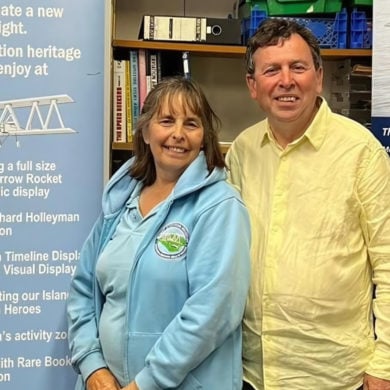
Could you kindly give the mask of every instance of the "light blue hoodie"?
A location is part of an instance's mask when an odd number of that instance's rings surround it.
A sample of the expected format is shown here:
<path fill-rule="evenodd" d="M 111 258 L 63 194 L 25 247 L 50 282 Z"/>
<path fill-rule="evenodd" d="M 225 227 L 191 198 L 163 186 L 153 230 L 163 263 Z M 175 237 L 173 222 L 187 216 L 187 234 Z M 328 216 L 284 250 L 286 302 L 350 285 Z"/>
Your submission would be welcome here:
<path fill-rule="evenodd" d="M 223 169 L 214 169 L 209 175 L 203 151 L 181 176 L 174 189 L 173 196 L 159 208 L 154 227 L 145 236 L 139 246 L 128 284 L 128 308 L 126 329 L 117 336 L 123 338 L 124 352 L 123 358 L 127 365 L 129 381 L 136 379 L 140 390 L 180 389 L 239 390 L 242 384 L 241 347 L 241 321 L 249 285 L 250 259 L 250 231 L 248 214 L 237 192 L 225 181 L 226 175 Z M 83 380 L 96 370 L 106 366 L 99 343 L 98 324 L 104 298 L 99 289 L 95 276 L 95 267 L 98 256 L 114 232 L 129 198 L 137 183 L 127 172 L 133 160 L 129 160 L 113 176 L 104 190 L 102 204 L 102 213 L 83 246 L 77 270 L 71 284 L 68 303 L 69 341 L 74 368 L 81 374 L 75 389 L 84 389 Z M 159 278 L 150 278 L 154 273 Z"/>

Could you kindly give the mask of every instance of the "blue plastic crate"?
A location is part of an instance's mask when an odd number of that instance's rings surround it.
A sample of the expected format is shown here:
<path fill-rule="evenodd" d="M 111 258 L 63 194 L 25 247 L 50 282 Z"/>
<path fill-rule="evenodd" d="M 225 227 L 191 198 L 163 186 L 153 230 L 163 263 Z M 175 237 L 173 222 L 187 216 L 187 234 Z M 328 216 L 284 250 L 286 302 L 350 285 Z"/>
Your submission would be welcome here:
<path fill-rule="evenodd" d="M 372 19 L 367 17 L 365 11 L 358 11 L 357 9 L 353 9 L 351 13 L 350 35 L 349 48 L 372 48 Z"/>
<path fill-rule="evenodd" d="M 343 8 L 341 11 L 336 13 L 334 18 L 326 17 L 322 18 L 314 17 L 288 17 L 280 16 L 277 18 L 281 18 L 295 21 L 311 30 L 316 37 L 321 48 L 347 48 L 348 28 L 348 12 Z M 247 41 L 255 32 L 258 26 L 264 19 L 268 17 L 266 11 L 253 9 L 251 13 L 251 16 L 242 20 L 241 28 L 242 42 L 245 45 Z"/>
<path fill-rule="evenodd" d="M 268 17 L 266 11 L 262 10 L 258 10 L 257 7 L 251 11 L 250 17 L 244 18 L 242 19 L 241 24 L 241 31 L 242 43 L 245 45 L 248 39 L 254 34 L 257 29 L 257 28 L 262 21 Z"/>

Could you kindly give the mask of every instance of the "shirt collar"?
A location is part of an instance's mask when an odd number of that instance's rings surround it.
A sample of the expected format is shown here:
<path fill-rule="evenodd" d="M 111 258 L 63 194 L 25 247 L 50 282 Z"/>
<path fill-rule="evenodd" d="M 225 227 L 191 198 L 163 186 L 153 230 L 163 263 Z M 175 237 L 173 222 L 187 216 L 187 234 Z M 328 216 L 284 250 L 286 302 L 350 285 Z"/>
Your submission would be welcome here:
<path fill-rule="evenodd" d="M 304 135 L 316 150 L 319 150 L 323 143 L 325 139 L 328 130 L 329 122 L 329 117 L 330 109 L 327 103 L 323 97 L 319 97 L 320 101 L 320 107 L 308 129 L 305 131 Z"/>
<path fill-rule="evenodd" d="M 330 109 L 325 99 L 321 97 L 318 97 L 320 105 L 319 109 L 316 114 L 312 122 L 300 139 L 306 138 L 315 149 L 319 150 L 324 141 L 327 133 L 328 116 L 330 112 Z M 266 143 L 271 142 L 277 145 L 277 143 L 272 133 L 268 120 L 266 120 L 266 126 L 262 129 L 263 133 L 260 137 L 261 139 L 261 144 L 263 147 Z M 294 143 L 299 142 L 297 139 Z"/>

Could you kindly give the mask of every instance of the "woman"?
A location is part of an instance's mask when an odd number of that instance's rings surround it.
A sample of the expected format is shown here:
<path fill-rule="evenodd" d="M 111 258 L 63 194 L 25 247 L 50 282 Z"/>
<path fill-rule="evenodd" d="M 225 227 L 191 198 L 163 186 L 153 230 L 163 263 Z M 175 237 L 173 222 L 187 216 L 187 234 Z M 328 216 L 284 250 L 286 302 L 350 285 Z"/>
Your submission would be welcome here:
<path fill-rule="evenodd" d="M 181 389 L 233 390 L 241 388 L 241 322 L 249 281 L 249 221 L 247 212 L 236 191 L 225 182 L 225 164 L 218 145 L 216 129 L 219 121 L 199 87 L 192 81 L 179 77 L 165 79 L 151 91 L 145 100 L 134 137 L 134 156 L 115 173 L 104 190 L 102 214 L 83 246 L 77 270 L 72 282 L 68 303 L 69 339 L 73 365 L 80 374 L 76 389 L 99 390 L 123 389 L 128 390 Z"/>

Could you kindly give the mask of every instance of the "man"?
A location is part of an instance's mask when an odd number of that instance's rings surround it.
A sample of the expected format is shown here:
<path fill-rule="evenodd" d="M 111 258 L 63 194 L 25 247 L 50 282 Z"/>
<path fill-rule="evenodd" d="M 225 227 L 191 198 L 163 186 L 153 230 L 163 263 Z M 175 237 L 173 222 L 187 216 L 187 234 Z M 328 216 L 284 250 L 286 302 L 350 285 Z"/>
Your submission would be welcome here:
<path fill-rule="evenodd" d="M 332 112 L 322 97 L 323 71 L 318 44 L 311 32 L 294 22 L 278 19 L 267 19 L 248 43 L 246 58 L 247 68 L 246 80 L 251 97 L 257 101 L 267 118 L 242 132 L 233 143 L 227 155 L 231 182 L 238 187 L 250 213 L 252 228 L 252 278 L 243 325 L 244 389 L 289 390 L 390 390 L 390 161 L 383 147 L 369 131 L 355 121 Z"/>

